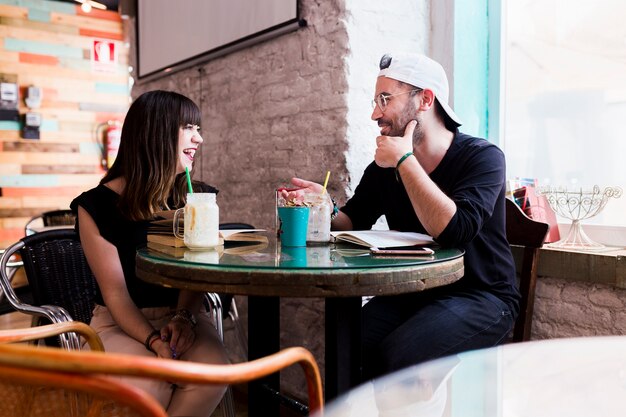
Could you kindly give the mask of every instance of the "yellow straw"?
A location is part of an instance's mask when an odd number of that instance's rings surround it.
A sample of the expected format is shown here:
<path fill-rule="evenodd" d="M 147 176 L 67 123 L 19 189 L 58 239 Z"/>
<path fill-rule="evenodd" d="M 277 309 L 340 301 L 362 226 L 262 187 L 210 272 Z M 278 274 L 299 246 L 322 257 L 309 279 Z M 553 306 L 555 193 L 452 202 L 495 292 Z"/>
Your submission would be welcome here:
<path fill-rule="evenodd" d="M 324 195 L 326 191 L 327 186 L 330 174 L 330 171 L 327 171 L 327 172 L 323 187 L 322 195 Z"/>

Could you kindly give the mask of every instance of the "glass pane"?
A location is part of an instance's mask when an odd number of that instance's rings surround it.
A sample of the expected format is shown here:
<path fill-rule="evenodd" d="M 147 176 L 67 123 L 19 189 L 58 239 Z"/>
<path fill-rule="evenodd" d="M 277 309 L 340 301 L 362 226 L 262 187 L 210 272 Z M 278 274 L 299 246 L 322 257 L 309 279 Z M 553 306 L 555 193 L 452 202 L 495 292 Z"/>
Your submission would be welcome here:
<path fill-rule="evenodd" d="M 538 178 L 540 185 L 560 186 L 575 189 L 586 189 L 597 183 L 600 187 L 618 186 L 626 191 L 626 171 L 623 160 L 626 156 L 626 141 L 621 124 L 626 118 L 626 17 L 626 4 L 621 0 L 516 0 L 506 2 L 504 21 L 505 42 L 504 147 L 507 157 L 509 179 L 516 176 Z M 611 198 L 602 212 L 584 223 L 626 226 L 626 195 L 617 199 Z"/>

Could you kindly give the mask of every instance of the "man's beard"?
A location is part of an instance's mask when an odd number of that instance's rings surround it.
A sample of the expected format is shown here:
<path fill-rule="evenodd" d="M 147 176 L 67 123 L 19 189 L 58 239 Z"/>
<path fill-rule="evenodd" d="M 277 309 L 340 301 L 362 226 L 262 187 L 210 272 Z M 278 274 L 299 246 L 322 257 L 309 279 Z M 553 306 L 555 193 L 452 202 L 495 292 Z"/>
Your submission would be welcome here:
<path fill-rule="evenodd" d="M 407 126 L 412 120 L 416 120 L 417 124 L 413 133 L 413 137 L 412 139 L 414 147 L 420 142 L 423 136 L 422 126 L 417 116 L 418 116 L 413 100 L 409 100 L 395 120 L 381 118 L 378 122 L 390 125 L 388 136 L 392 136 L 403 137 Z"/>

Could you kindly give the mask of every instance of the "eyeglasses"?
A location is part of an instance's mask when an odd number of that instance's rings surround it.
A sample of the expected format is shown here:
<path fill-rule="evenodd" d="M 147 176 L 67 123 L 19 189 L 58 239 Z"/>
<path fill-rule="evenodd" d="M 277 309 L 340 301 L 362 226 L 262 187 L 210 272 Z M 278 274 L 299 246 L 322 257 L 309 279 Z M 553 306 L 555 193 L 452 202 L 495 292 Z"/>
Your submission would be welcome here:
<path fill-rule="evenodd" d="M 422 91 L 422 89 L 417 88 L 409 91 L 404 92 L 390 95 L 384 93 L 380 93 L 375 99 L 371 101 L 372 107 L 374 110 L 378 106 L 383 113 L 387 107 L 389 99 L 396 96 Z"/>

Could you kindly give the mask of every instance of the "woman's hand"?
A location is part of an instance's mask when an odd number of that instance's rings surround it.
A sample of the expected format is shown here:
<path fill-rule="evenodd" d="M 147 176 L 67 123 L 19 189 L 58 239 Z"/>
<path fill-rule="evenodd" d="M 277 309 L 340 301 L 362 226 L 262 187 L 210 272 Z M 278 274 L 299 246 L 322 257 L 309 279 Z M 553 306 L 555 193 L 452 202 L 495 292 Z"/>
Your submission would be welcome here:
<path fill-rule="evenodd" d="M 192 345 L 195 339 L 195 332 L 191 322 L 175 315 L 166 326 L 161 329 L 161 341 L 169 348 L 169 356 L 166 357 L 175 359 L 180 358 Z M 161 350 L 158 351 L 153 348 L 158 355 L 161 356 Z"/>
<path fill-rule="evenodd" d="M 154 340 L 150 345 L 152 350 L 159 358 L 170 359 L 175 359 L 175 358 L 169 344 L 169 341 L 163 339 L 160 337 Z"/>

